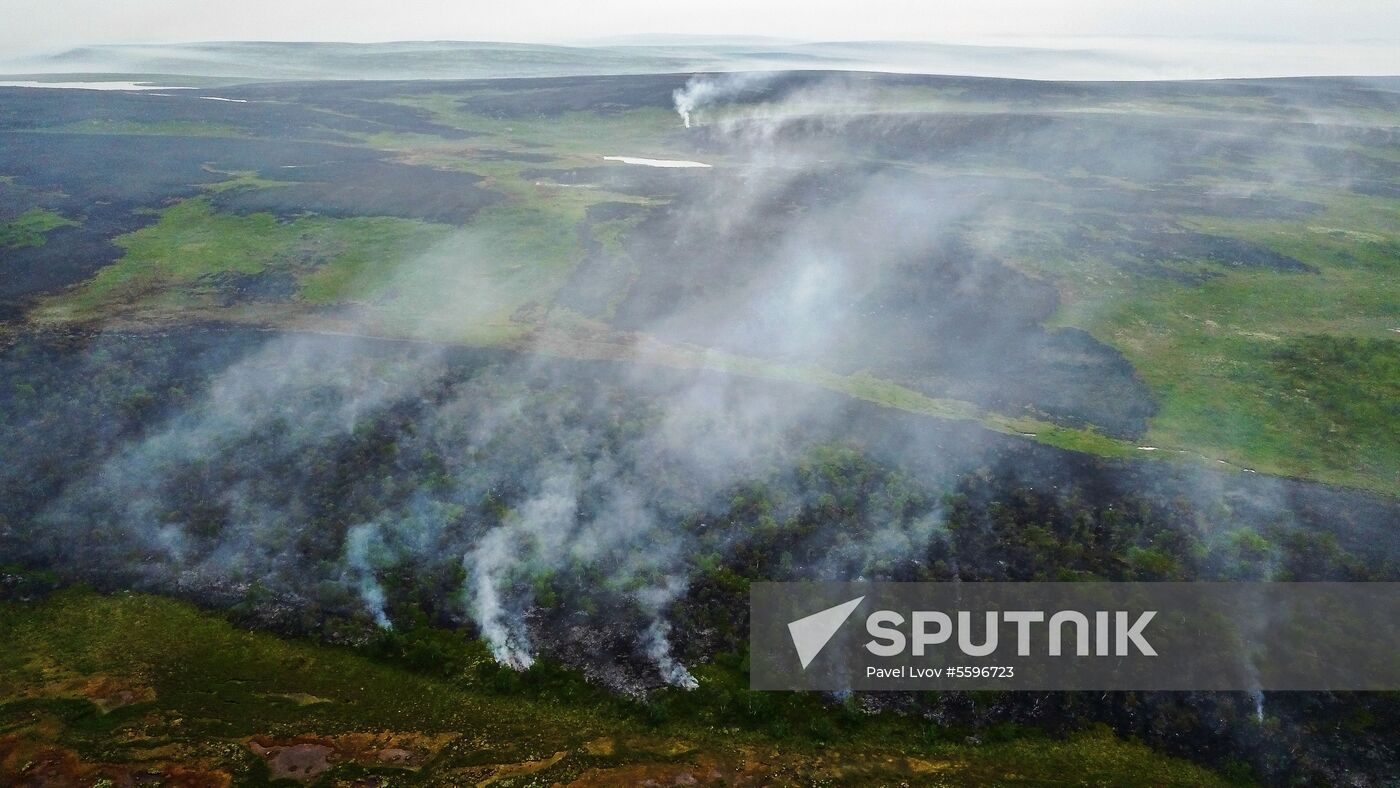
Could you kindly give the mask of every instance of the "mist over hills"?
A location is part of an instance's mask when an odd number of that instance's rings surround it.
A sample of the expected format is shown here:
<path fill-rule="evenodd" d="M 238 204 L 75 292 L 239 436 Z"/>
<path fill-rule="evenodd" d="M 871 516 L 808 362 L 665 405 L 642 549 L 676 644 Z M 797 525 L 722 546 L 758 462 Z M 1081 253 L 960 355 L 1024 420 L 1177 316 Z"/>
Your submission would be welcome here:
<path fill-rule="evenodd" d="M 1400 58 L 1395 42 L 1362 42 L 1343 48 L 1265 41 L 1084 38 L 991 40 L 968 43 L 865 41 L 799 42 L 785 40 L 704 36 L 662 37 L 630 36 L 575 45 L 488 42 L 420 41 L 373 43 L 288 42 L 226 42 L 102 45 L 0 59 L 0 73 L 35 74 L 180 75 L 220 80 L 388 79 L 445 79 L 806 69 L 841 69 L 1059 80 L 1202 79 L 1289 76 L 1400 74 Z"/>

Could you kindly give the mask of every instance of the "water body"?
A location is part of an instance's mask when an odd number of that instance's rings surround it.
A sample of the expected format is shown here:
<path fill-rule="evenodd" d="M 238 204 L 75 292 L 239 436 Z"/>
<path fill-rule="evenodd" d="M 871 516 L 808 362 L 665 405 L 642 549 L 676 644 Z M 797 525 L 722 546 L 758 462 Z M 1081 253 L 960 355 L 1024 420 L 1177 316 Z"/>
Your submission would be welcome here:
<path fill-rule="evenodd" d="M 144 82 L 118 81 L 97 81 L 40 82 L 28 80 L 24 81 L 0 81 L 0 87 L 40 88 L 49 89 L 68 89 L 118 91 L 184 90 L 190 90 L 194 88 L 175 86 L 162 86 Z"/>

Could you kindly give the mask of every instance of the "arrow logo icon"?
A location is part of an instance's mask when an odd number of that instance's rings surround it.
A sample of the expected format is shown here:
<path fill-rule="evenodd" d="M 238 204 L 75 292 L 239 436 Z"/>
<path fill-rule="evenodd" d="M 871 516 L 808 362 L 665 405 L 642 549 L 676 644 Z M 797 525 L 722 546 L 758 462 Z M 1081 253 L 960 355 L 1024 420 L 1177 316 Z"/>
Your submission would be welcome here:
<path fill-rule="evenodd" d="M 804 671 L 863 600 L 863 596 L 791 622 L 787 625 Z"/>

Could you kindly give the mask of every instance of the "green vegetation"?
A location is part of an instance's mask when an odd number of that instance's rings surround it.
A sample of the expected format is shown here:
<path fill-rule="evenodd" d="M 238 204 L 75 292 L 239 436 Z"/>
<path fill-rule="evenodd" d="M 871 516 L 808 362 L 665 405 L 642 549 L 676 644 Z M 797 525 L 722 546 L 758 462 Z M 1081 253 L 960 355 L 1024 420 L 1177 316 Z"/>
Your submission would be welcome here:
<path fill-rule="evenodd" d="M 447 236 L 447 228 L 410 220 L 380 217 L 337 219 L 309 216 L 282 223 L 268 213 L 242 216 L 214 212 L 205 198 L 191 198 L 164 209 L 157 223 L 115 240 L 126 251 L 121 259 L 78 288 L 55 299 L 37 313 L 39 320 L 68 320 L 140 310 L 149 313 L 192 310 L 216 305 L 217 285 L 210 276 L 226 274 L 257 275 L 285 272 L 304 284 L 303 298 L 311 304 L 352 300 L 366 284 L 379 285 L 394 273 L 394 263 L 425 251 L 431 244 Z"/>
<path fill-rule="evenodd" d="M 394 296 L 385 300 L 376 315 L 392 335 L 490 345 L 515 341 L 541 326 L 550 315 L 553 299 L 584 255 L 579 229 L 589 205 L 610 201 L 641 202 L 636 198 L 600 190 L 567 189 L 523 182 L 501 173 L 488 176 L 488 187 L 504 192 L 507 199 L 483 210 L 466 226 L 455 231 L 413 265 L 394 272 Z M 365 293 L 384 293 L 383 282 L 362 278 L 358 283 Z"/>
<path fill-rule="evenodd" d="M 665 137 L 681 128 L 680 118 L 671 109 L 649 108 L 610 113 L 566 112 L 551 116 L 520 118 L 496 117 L 464 109 L 461 95 L 432 94 L 394 99 L 394 103 L 429 111 L 435 120 L 446 125 L 484 135 L 490 143 L 473 142 L 484 147 L 498 147 L 508 151 L 544 153 L 560 157 L 559 163 L 566 166 L 603 165 L 603 155 L 623 155 L 667 157 L 678 153 L 678 148 L 666 144 Z M 398 143 L 393 135 L 365 138 L 372 145 L 394 148 Z M 488 97 L 496 92 L 488 90 L 473 95 Z"/>
<path fill-rule="evenodd" d="M 1317 335 L 1294 339 L 1272 353 L 1271 377 L 1260 386 L 1277 397 L 1279 421 L 1293 425 L 1297 432 L 1325 437 L 1307 445 L 1301 463 L 1314 472 L 1319 468 L 1346 468 L 1361 478 L 1388 479 L 1394 486 L 1400 486 L 1400 462 L 1397 457 L 1395 408 L 1400 401 L 1400 341 Z"/>
<path fill-rule="evenodd" d="M 1326 481 L 1391 493 L 1400 488 L 1400 414 L 1395 408 L 1395 359 L 1400 321 L 1400 278 L 1395 275 L 1400 253 L 1400 200 L 1337 198 L 1327 212 L 1300 222 L 1199 220 L 1200 230 L 1256 243 L 1318 267 L 1317 274 L 1226 267 L 1205 262 L 1194 264 L 1213 274 L 1197 284 L 1130 275 L 1093 261 L 1037 264 L 1070 296 L 1056 321 L 1084 328 L 1123 351 L 1160 399 L 1160 410 L 1143 442 L 1159 447 L 1188 450 L 1257 470 Z"/>
<path fill-rule="evenodd" d="M 239 784 L 262 784 L 283 773 L 274 748 L 305 744 L 322 757 L 314 775 L 324 780 L 375 775 L 429 785 L 491 782 L 496 785 L 611 784 L 719 773 L 726 781 L 749 780 L 768 784 L 855 783 L 934 780 L 945 785 L 1046 784 L 1073 772 L 1081 785 L 1222 785 L 1220 777 L 1093 727 L 1059 742 L 1008 726 L 976 745 L 916 719 L 827 708 L 814 696 L 747 692 L 737 662 L 725 659 L 700 671 L 700 691 L 667 691 L 649 704 L 611 697 L 547 662 L 521 674 L 495 667 L 480 645 L 437 631 L 395 631 L 357 650 L 244 631 L 182 603 L 141 595 L 100 596 L 75 589 L 36 603 L 0 603 L 0 633 L 11 646 L 0 653 L 0 779 L 119 780 L 136 772 L 231 778 Z"/>
<path fill-rule="evenodd" d="M 40 208 L 32 208 L 8 223 L 0 225 L 0 248 L 20 248 L 40 246 L 45 243 L 47 233 L 58 228 L 68 226 L 77 226 L 76 222 L 70 220 L 57 213 Z"/>

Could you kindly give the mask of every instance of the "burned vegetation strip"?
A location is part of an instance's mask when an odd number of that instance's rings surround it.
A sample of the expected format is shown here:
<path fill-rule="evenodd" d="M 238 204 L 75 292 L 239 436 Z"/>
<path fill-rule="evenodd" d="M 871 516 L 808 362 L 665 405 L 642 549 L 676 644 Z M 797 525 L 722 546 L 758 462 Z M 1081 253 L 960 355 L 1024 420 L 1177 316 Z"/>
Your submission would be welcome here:
<path fill-rule="evenodd" d="M 210 327 L 161 335 L 48 336 L 13 344 L 0 358 L 11 384 L 4 394 L 4 549 L 22 564 L 107 589 L 135 588 L 185 597 L 263 627 L 357 642 L 382 658 L 434 672 L 442 666 L 415 649 L 455 649 L 431 627 L 474 631 L 512 660 L 522 643 L 616 691 L 641 695 L 690 677 L 687 667 L 730 682 L 744 648 L 747 583 L 760 580 L 862 576 L 895 580 L 1375 580 L 1395 577 L 1394 500 L 1272 478 L 1095 458 L 784 386 L 708 373 L 658 369 L 638 377 L 618 362 L 525 361 L 516 354 Z M 1219 765 L 1246 758 L 1258 768 L 1332 775 L 1335 761 L 1270 760 L 1248 740 L 1215 738 L 1210 721 L 1251 714 L 1253 700 L 1233 694 L 1008 696 L 979 701 L 953 692 L 936 697 L 871 699 L 875 709 L 934 717 L 953 729 L 976 731 L 1009 724 L 1068 731 L 1095 720 L 1174 752 Z M 1357 750 L 1317 726 L 1352 713 L 1391 714 L 1368 697 L 1278 701 L 1269 711 L 1292 739 L 1322 734 L 1334 757 L 1360 757 Z M 787 718 L 662 694 L 650 714 L 700 715 L 761 731 Z M 720 426 L 754 408 L 765 417 L 786 411 L 778 428 L 757 430 L 739 455 Z M 464 620 L 487 587 L 500 607 L 476 625 Z M 526 560 L 506 561 L 493 544 Z M 377 616 L 397 626 L 377 631 Z"/>

